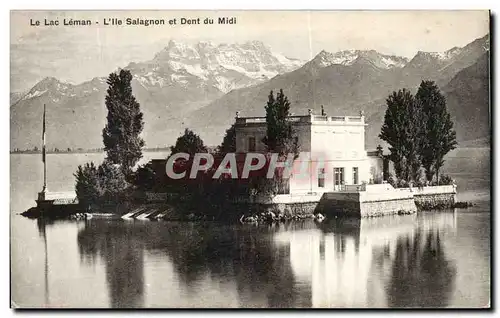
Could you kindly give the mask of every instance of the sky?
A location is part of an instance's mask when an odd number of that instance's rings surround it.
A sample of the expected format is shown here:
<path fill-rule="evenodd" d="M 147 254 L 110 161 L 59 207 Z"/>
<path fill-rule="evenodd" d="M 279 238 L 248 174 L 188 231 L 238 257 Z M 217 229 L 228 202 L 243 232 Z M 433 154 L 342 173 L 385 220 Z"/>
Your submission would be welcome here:
<path fill-rule="evenodd" d="M 290 57 L 309 60 L 322 50 L 333 52 L 350 49 L 373 49 L 385 54 L 399 55 L 411 58 L 419 51 L 444 51 L 456 46 L 463 46 L 489 32 L 489 11 L 272 11 L 51 11 L 12 11 L 10 24 L 11 70 L 11 92 L 28 90 L 38 81 L 50 75 L 64 81 L 77 84 L 98 76 L 106 76 L 111 72 L 132 62 L 145 61 L 150 59 L 167 44 L 170 39 L 190 43 L 201 41 L 211 41 L 215 43 L 242 43 L 253 40 L 262 41 L 274 50 Z M 102 21 L 106 18 L 119 18 L 165 19 L 167 25 L 157 26 L 105 26 Z M 191 19 L 200 18 L 202 22 L 206 17 L 216 19 L 220 17 L 236 17 L 236 25 L 179 25 L 181 18 Z M 93 26 L 31 26 L 30 22 L 49 20 L 59 20 L 61 25 L 64 19 L 91 19 Z M 177 18 L 177 25 L 168 25 L 168 20 Z"/>

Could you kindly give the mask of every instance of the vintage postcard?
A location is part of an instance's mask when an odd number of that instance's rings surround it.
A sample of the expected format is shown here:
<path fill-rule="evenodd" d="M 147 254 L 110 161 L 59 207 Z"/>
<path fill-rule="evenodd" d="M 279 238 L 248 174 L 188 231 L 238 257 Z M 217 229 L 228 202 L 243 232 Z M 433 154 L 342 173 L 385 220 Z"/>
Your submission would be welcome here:
<path fill-rule="evenodd" d="M 10 11 L 10 143 L 11 308 L 491 308 L 491 194 L 490 11 Z"/>

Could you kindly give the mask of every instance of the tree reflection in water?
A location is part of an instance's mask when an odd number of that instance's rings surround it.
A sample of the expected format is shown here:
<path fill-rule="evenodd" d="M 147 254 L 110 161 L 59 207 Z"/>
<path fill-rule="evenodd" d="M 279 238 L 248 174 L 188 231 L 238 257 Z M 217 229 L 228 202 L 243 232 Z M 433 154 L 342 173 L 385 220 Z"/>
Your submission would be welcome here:
<path fill-rule="evenodd" d="M 105 261 L 106 275 L 109 290 L 110 302 L 110 306 L 114 308 L 135 308 L 143 306 L 144 299 L 143 244 L 140 238 L 140 228 L 123 226 L 123 224 L 103 221 L 105 222 L 87 222 L 85 228 L 78 233 L 78 245 L 80 254 L 94 261 L 97 254 Z"/>
<path fill-rule="evenodd" d="M 392 277 L 389 285 L 387 289 L 387 297 L 389 306 L 394 307 L 443 307 L 448 305 L 448 301 L 456 278 L 456 267 L 452 262 L 447 260 L 444 251 L 443 245 L 440 238 L 440 230 L 432 230 L 426 233 L 421 229 L 412 238 L 409 236 L 402 238 L 398 238 L 395 255 L 392 268 Z"/>
<path fill-rule="evenodd" d="M 442 241 L 442 234 L 455 230 L 455 214 L 447 212 L 406 216 L 383 217 L 370 219 L 333 219 L 317 225 L 322 234 L 319 239 L 320 260 L 312 276 L 313 296 L 313 305 L 323 307 L 440 307 L 447 306 L 450 295 L 453 290 L 456 277 L 456 267 L 454 263 L 447 260 Z M 297 259 L 295 263 L 302 261 Z"/>

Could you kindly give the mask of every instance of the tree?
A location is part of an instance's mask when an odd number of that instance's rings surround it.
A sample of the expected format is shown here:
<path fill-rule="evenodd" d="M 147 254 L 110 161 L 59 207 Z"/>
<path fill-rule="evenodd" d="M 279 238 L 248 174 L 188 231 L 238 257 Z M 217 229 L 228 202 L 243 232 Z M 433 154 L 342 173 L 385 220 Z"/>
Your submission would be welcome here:
<path fill-rule="evenodd" d="M 122 70 L 118 73 L 111 73 L 107 80 L 108 88 L 105 100 L 106 107 L 108 111 L 107 118 L 107 123 L 102 133 L 104 145 L 104 149 L 107 155 L 106 160 L 113 164 L 119 164 L 126 175 L 130 174 L 132 169 L 142 156 L 142 148 L 145 144 L 143 139 L 140 136 L 144 126 L 143 117 L 140 107 L 133 94 L 131 85 L 132 75 L 129 70 Z"/>
<path fill-rule="evenodd" d="M 180 153 L 186 153 L 190 154 L 191 159 L 196 153 L 207 153 L 208 151 L 201 138 L 191 130 L 186 128 L 183 135 L 178 138 L 175 145 L 170 147 L 171 154 Z"/>
<path fill-rule="evenodd" d="M 125 191 L 129 186 L 124 173 L 120 166 L 109 161 L 105 160 L 99 167 L 97 171 L 99 179 L 100 187 L 102 190 L 101 199 L 106 203 L 119 203 L 126 195 Z"/>
<path fill-rule="evenodd" d="M 78 199 L 79 203 L 88 208 L 93 204 L 97 204 L 102 194 L 102 190 L 100 187 L 97 165 L 96 167 L 93 162 L 91 162 L 84 165 L 85 166 L 79 165 L 77 171 L 74 175 L 76 179 L 75 191 Z"/>
<path fill-rule="evenodd" d="M 87 163 L 84 165 L 79 165 L 75 174 L 76 182 L 75 189 L 79 203 L 83 205 L 87 208 L 91 208 L 93 206 L 97 206 L 102 203 L 119 203 L 126 195 L 125 190 L 129 187 L 124 174 L 121 168 L 118 164 L 114 164 L 109 161 L 105 160 L 100 166 L 96 166 L 93 162 Z"/>
<path fill-rule="evenodd" d="M 154 188 L 156 179 L 156 175 L 151 163 L 152 162 L 150 162 L 146 164 L 138 167 L 135 174 L 134 184 L 140 189 L 147 190 L 151 190 Z"/>
<path fill-rule="evenodd" d="M 421 150 L 423 146 L 424 138 L 423 139 L 424 134 L 422 106 L 420 102 L 413 98 L 411 102 L 407 105 L 406 112 L 406 121 L 405 125 L 406 131 L 406 139 L 403 140 L 403 153 L 406 159 L 406 173 L 407 178 L 406 181 L 411 181 L 420 182 L 421 168 Z"/>
<path fill-rule="evenodd" d="M 439 184 L 439 171 L 444 163 L 444 156 L 450 151 L 456 148 L 457 144 L 456 137 L 456 133 L 453 128 L 453 123 L 446 107 L 446 99 L 441 93 L 437 85 L 432 81 L 422 81 L 415 97 L 422 106 L 424 129 L 422 138 L 425 142 L 422 145 L 421 150 L 422 164 L 425 170 L 427 180 L 431 182 L 435 173 Z"/>
<path fill-rule="evenodd" d="M 267 104 L 265 107 L 266 113 L 266 135 L 262 141 L 266 146 L 268 152 L 278 153 L 281 159 L 288 157 L 289 154 L 293 154 L 295 160 L 299 156 L 299 150 L 298 139 L 293 129 L 292 124 L 289 120 L 290 112 L 290 103 L 281 88 L 275 99 L 273 91 L 270 91 Z M 273 179 L 269 179 L 264 175 L 259 175 L 252 178 L 249 182 L 249 192 L 257 195 L 264 196 L 271 196 L 278 193 L 286 193 L 289 188 L 289 180 L 284 179 L 282 170 L 276 171 Z"/>
<path fill-rule="evenodd" d="M 229 128 L 227 129 L 221 145 L 218 146 L 216 152 L 221 155 L 224 155 L 228 153 L 232 153 L 236 152 L 236 137 L 235 126 L 234 124 Z"/>
<path fill-rule="evenodd" d="M 290 115 L 290 103 L 281 88 L 275 99 L 274 96 L 273 91 L 270 92 L 268 99 L 267 105 L 265 106 L 266 114 L 267 133 L 263 140 L 263 142 L 269 151 L 278 153 L 281 155 L 286 155 L 292 152 L 296 158 L 299 152 L 298 142 L 291 123 L 288 119 Z"/>
<path fill-rule="evenodd" d="M 408 180 L 409 174 L 409 165 L 407 156 L 410 151 L 408 151 L 408 145 L 412 140 L 411 132 L 414 130 L 408 126 L 410 120 L 409 115 L 409 108 L 413 107 L 414 102 L 414 98 L 410 91 L 403 89 L 392 93 L 386 100 L 387 108 L 379 137 L 389 144 L 390 158 L 394 163 L 394 167 L 397 178 L 400 179 Z"/>

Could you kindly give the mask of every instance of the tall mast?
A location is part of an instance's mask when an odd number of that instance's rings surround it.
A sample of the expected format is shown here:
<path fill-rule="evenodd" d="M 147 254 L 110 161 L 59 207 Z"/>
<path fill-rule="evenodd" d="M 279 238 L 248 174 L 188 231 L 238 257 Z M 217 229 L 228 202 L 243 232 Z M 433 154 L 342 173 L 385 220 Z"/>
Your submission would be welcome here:
<path fill-rule="evenodd" d="M 44 104 L 43 120 L 42 137 L 42 159 L 44 166 L 43 183 L 43 187 L 42 192 L 46 192 L 47 188 L 46 165 L 46 105 Z"/>

